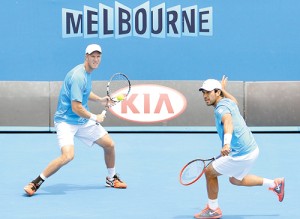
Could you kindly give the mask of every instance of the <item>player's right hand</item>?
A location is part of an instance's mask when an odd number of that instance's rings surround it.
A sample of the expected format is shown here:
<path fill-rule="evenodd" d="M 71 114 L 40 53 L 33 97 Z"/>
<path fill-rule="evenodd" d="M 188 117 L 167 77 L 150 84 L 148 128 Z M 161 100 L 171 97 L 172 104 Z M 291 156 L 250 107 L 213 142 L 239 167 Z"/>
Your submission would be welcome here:
<path fill-rule="evenodd" d="M 103 122 L 106 116 L 105 114 L 97 114 L 97 121 L 95 122 L 102 123 Z"/>
<path fill-rule="evenodd" d="M 231 150 L 230 145 L 229 144 L 225 144 L 222 149 L 221 151 L 221 155 L 224 156 L 228 156 L 230 154 Z"/>

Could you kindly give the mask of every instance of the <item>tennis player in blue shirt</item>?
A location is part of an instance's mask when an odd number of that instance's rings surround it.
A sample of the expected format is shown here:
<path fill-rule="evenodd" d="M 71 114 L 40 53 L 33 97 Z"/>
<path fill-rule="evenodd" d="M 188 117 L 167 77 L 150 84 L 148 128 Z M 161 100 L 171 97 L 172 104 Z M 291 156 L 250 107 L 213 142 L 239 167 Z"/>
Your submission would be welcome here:
<path fill-rule="evenodd" d="M 283 201 L 284 195 L 284 187 L 285 183 L 284 178 L 279 178 L 272 180 L 249 174 L 251 168 L 259 155 L 259 148 L 251 132 L 245 122 L 239 111 L 236 98 L 226 91 L 227 78 L 223 76 L 221 83 L 219 81 L 212 79 L 205 80 L 200 90 L 203 94 L 204 100 L 208 106 L 214 106 L 215 123 L 219 137 L 222 141 L 222 146 L 221 153 L 222 157 L 216 160 L 209 165 L 205 174 L 206 178 L 207 191 L 208 195 L 208 202 L 206 207 L 199 213 L 195 215 L 195 218 L 222 218 L 222 212 L 218 203 L 218 193 L 219 189 L 218 182 L 218 176 L 225 175 L 229 177 L 229 181 L 234 185 L 241 186 L 266 186 L 276 194 L 280 202 Z"/>
<path fill-rule="evenodd" d="M 104 104 L 111 104 L 108 97 L 100 97 L 92 92 L 92 71 L 98 68 L 101 62 L 102 50 L 100 46 L 96 44 L 92 44 L 87 46 L 85 54 L 85 60 L 83 64 L 80 64 L 73 68 L 65 77 L 59 96 L 57 109 L 54 117 L 54 121 L 57 133 L 57 137 L 61 152 L 60 156 L 49 163 L 42 173 L 34 180 L 27 185 L 24 189 L 29 196 L 32 196 L 46 179 L 58 171 L 62 167 L 71 161 L 74 157 L 74 137 L 76 137 L 89 146 L 96 144 L 100 146 L 104 149 L 104 157 L 109 176 L 106 177 L 106 186 L 116 188 L 125 188 L 127 187 L 126 183 L 121 180 L 115 169 L 115 146 L 113 141 L 107 132 L 99 123 L 103 122 L 105 116 L 101 114 L 94 114 L 90 112 L 88 105 L 88 100 Z"/>

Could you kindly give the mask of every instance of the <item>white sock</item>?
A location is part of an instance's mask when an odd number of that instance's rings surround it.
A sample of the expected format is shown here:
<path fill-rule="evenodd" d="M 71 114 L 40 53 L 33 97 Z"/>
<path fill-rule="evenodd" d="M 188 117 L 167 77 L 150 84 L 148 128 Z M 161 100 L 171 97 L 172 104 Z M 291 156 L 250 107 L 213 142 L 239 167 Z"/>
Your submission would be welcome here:
<path fill-rule="evenodd" d="M 263 186 L 265 186 L 269 188 L 272 188 L 276 186 L 274 180 L 270 180 L 270 179 L 263 178 Z"/>
<path fill-rule="evenodd" d="M 111 180 L 113 177 L 116 173 L 116 172 L 115 168 L 107 168 L 108 172 L 108 176 Z"/>
<path fill-rule="evenodd" d="M 40 175 L 40 177 L 45 181 L 47 177 L 46 178 L 42 172 Z"/>
<path fill-rule="evenodd" d="M 218 203 L 218 199 L 213 199 L 215 200 L 208 199 L 208 205 L 210 209 L 215 210 L 219 207 Z"/>

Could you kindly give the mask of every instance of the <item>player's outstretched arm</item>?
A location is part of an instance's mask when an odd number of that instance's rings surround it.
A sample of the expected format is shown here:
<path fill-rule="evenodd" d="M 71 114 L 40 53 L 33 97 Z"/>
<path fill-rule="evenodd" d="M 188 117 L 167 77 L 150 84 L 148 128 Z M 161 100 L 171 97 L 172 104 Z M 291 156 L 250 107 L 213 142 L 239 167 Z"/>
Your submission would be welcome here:
<path fill-rule="evenodd" d="M 222 89 L 222 91 L 225 98 L 228 98 L 235 102 L 237 105 L 238 103 L 237 99 L 226 90 L 227 83 L 228 79 L 228 76 L 227 78 L 224 74 L 221 81 Z"/>
<path fill-rule="evenodd" d="M 102 103 L 106 103 L 107 102 L 109 98 L 106 96 L 104 97 L 100 97 L 93 92 L 90 92 L 89 99 L 90 100 L 95 102 L 100 101 Z"/>

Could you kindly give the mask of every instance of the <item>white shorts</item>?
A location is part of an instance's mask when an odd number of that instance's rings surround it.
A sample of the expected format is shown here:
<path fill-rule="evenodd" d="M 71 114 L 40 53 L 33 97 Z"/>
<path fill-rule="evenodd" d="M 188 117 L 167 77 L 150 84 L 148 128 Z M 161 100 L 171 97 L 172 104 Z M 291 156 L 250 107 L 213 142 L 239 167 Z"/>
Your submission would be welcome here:
<path fill-rule="evenodd" d="M 215 170 L 219 173 L 226 176 L 233 177 L 239 180 L 242 180 L 249 172 L 256 160 L 259 154 L 259 147 L 252 152 L 246 155 L 236 157 L 226 156 L 221 157 L 213 162 L 212 165 Z"/>
<path fill-rule="evenodd" d="M 95 141 L 103 137 L 107 132 L 100 124 L 96 124 L 94 121 L 90 120 L 85 124 L 83 125 L 73 125 L 63 122 L 59 123 L 55 123 L 56 130 L 57 132 L 57 137 L 59 146 L 62 147 L 68 145 L 74 145 L 74 136 L 81 140 L 84 143 L 89 146 L 93 145 Z"/>

